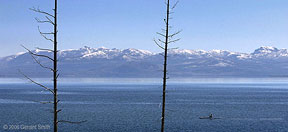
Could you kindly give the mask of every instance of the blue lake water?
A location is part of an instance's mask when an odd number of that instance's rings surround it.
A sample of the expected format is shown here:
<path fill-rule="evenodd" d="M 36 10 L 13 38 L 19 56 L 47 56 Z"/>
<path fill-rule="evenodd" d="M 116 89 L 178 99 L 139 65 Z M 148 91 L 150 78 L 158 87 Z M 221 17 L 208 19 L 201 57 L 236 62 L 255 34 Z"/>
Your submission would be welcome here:
<path fill-rule="evenodd" d="M 288 132 L 288 79 L 176 79 L 169 81 L 168 87 L 165 131 L 170 132 L 212 132 L 210 131 L 220 132 L 241 131 L 246 132 L 251 131 Z M 162 94 L 161 79 L 63 79 L 59 84 L 59 89 L 60 109 L 59 120 L 67 120 L 76 121 L 87 120 L 87 122 L 80 124 L 59 124 L 59 132 L 88 132 L 92 131 L 107 132 L 122 132 L 126 131 L 133 132 L 141 132 L 160 131 L 161 119 L 161 106 Z M 50 126 L 50 128 L 39 130 L 31 129 L 26 131 L 53 131 L 52 124 L 53 117 L 51 104 L 40 104 L 34 101 L 48 101 L 53 98 L 48 92 L 44 91 L 39 87 L 29 83 L 24 80 L 10 79 L 0 79 L 0 131 L 25 131 L 14 127 L 14 130 L 4 129 L 4 125 L 24 127 L 23 126 L 43 125 Z M 221 119 L 211 120 L 202 120 L 198 118 L 201 116 L 206 116 L 213 112 L 215 117 L 219 117 Z M 48 85 L 50 85 L 43 79 L 38 79 Z"/>

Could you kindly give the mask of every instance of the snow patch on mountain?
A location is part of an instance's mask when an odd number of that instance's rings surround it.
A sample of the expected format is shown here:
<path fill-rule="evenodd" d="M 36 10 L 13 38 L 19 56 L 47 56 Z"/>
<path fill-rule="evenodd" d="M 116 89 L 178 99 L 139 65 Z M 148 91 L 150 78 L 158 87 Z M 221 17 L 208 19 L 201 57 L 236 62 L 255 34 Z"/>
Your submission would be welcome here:
<path fill-rule="evenodd" d="M 273 58 L 284 57 L 288 56 L 288 52 L 287 49 L 279 49 L 274 47 L 268 46 L 263 46 L 257 49 L 251 54 L 252 56 L 258 58 L 256 57 L 260 57 Z"/>
<path fill-rule="evenodd" d="M 230 64 L 222 62 L 220 62 L 218 63 L 210 66 L 223 67 L 232 66 Z"/>

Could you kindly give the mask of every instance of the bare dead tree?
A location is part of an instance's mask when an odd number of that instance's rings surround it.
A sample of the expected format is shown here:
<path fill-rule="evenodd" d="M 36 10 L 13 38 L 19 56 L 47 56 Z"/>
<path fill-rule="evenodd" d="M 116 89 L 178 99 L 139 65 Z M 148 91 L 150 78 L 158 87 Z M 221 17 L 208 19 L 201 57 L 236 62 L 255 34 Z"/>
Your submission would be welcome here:
<path fill-rule="evenodd" d="M 165 25 L 165 29 L 163 29 L 161 30 L 165 33 L 156 32 L 159 36 L 164 38 L 166 40 L 158 39 L 154 39 L 155 44 L 163 50 L 164 50 L 164 56 L 163 75 L 163 81 L 162 106 L 161 126 L 161 132 L 164 132 L 165 115 L 165 111 L 166 93 L 166 85 L 168 77 L 167 76 L 167 65 L 168 49 L 169 51 L 168 46 L 169 44 L 174 43 L 180 40 L 179 38 L 177 39 L 174 38 L 175 36 L 181 32 L 182 31 L 178 31 L 172 34 L 169 34 L 170 29 L 172 28 L 169 24 L 170 20 L 172 19 L 170 15 L 173 13 L 173 10 L 177 5 L 179 1 L 177 1 L 171 8 L 170 4 L 170 0 L 165 0 L 166 8 L 166 18 L 164 19 Z"/>
<path fill-rule="evenodd" d="M 41 36 L 45 39 L 53 43 L 53 49 L 51 49 L 37 48 L 37 49 L 45 51 L 52 52 L 53 53 L 53 57 L 36 53 L 35 53 L 22 45 L 30 54 L 36 63 L 40 65 L 43 68 L 50 70 L 53 74 L 53 89 L 47 87 L 42 84 L 35 81 L 20 71 L 19 72 L 26 78 L 33 83 L 41 87 L 50 92 L 53 96 L 53 101 L 48 101 L 40 102 L 38 103 L 47 104 L 53 104 L 53 111 L 54 117 L 53 122 L 54 128 L 54 132 L 58 132 L 58 123 L 62 122 L 65 123 L 69 123 L 76 124 L 81 123 L 86 121 L 76 122 L 69 121 L 63 120 L 58 120 L 58 113 L 63 110 L 59 109 L 58 108 L 58 104 L 60 100 L 58 99 L 58 95 L 57 91 L 58 91 L 57 85 L 57 81 L 59 76 L 57 65 L 58 60 L 57 57 L 57 51 L 58 53 L 57 46 L 57 32 L 58 34 L 57 25 L 57 0 L 54 0 L 54 5 L 53 14 L 51 14 L 38 8 L 31 8 L 29 9 L 33 11 L 40 14 L 45 15 L 45 20 L 41 20 L 37 18 L 34 19 L 39 23 L 47 23 L 52 25 L 53 27 L 53 32 L 42 32 L 38 25 L 38 30 Z M 53 67 L 46 66 L 41 63 L 37 58 L 45 58 L 49 60 L 53 63 Z"/>
<path fill-rule="evenodd" d="M 39 23 L 46 23 L 51 24 L 54 28 L 53 32 L 42 32 L 38 25 L 38 30 L 41 36 L 45 39 L 53 43 L 53 49 L 49 49 L 37 48 L 37 49 L 51 52 L 53 53 L 53 57 L 47 56 L 48 55 L 43 55 L 36 53 L 33 52 L 27 48 L 23 46 L 30 54 L 36 63 L 40 65 L 41 67 L 49 70 L 53 72 L 53 89 L 47 87 L 33 80 L 21 72 L 22 75 L 30 81 L 35 84 L 51 92 L 53 96 L 53 101 L 41 102 L 39 103 L 46 104 L 53 104 L 53 111 L 54 117 L 53 122 L 54 132 L 58 132 L 58 122 L 59 124 L 58 118 L 58 114 L 61 110 L 62 109 L 58 109 L 58 103 L 59 103 L 57 90 L 57 80 L 59 76 L 57 66 L 58 59 L 57 58 L 57 51 L 58 53 L 57 46 L 57 0 L 55 0 L 54 3 L 54 10 L 53 8 L 54 13 L 52 14 L 45 11 L 41 10 L 38 8 L 30 8 L 32 11 L 45 15 L 46 20 L 41 20 L 37 18 L 34 19 Z M 38 61 L 36 57 L 40 57 L 45 58 L 53 62 L 53 67 L 44 66 L 40 61 Z M 50 38 L 52 35 L 52 39 Z"/>

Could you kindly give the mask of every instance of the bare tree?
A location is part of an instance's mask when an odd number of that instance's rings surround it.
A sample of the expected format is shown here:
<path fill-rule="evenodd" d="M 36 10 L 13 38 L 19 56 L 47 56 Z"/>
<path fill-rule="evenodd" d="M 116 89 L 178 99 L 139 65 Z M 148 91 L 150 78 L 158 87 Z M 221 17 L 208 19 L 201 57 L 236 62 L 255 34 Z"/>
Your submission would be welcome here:
<path fill-rule="evenodd" d="M 69 121 L 63 120 L 58 120 L 58 114 L 61 110 L 62 109 L 58 109 L 58 104 L 60 100 L 58 99 L 58 95 L 57 91 L 58 91 L 57 85 L 57 81 L 59 76 L 57 65 L 58 60 L 57 57 L 57 51 L 58 53 L 57 46 L 57 32 L 58 34 L 57 25 L 57 0 L 54 0 L 54 5 L 53 14 L 51 14 L 38 8 L 30 8 L 32 11 L 45 15 L 45 20 L 41 20 L 37 18 L 34 19 L 39 23 L 47 23 L 52 25 L 53 27 L 53 32 L 42 32 L 38 25 L 38 30 L 41 36 L 45 39 L 53 43 L 53 49 L 51 49 L 37 48 L 37 49 L 45 51 L 52 52 L 53 53 L 53 57 L 47 56 L 49 55 L 44 55 L 32 52 L 32 51 L 27 48 L 23 46 L 30 54 L 36 63 L 40 65 L 41 67 L 49 70 L 53 72 L 53 89 L 50 88 L 42 84 L 37 82 L 30 78 L 26 75 L 19 71 L 23 76 L 33 83 L 41 87 L 50 92 L 53 96 L 53 101 L 41 102 L 39 103 L 48 104 L 53 104 L 53 111 L 54 117 L 53 122 L 54 128 L 54 132 L 58 132 L 58 123 L 62 122 L 65 123 L 81 123 L 86 121 L 76 122 Z M 41 63 L 38 59 L 39 58 L 45 58 L 49 60 L 53 63 L 53 67 L 46 66 L 42 64 Z"/>
<path fill-rule="evenodd" d="M 169 34 L 170 29 L 172 28 L 169 24 L 170 20 L 172 19 L 170 15 L 173 13 L 173 10 L 177 5 L 179 1 L 177 1 L 171 8 L 170 4 L 170 0 L 165 0 L 166 8 L 166 18 L 164 19 L 165 25 L 165 29 L 161 29 L 164 33 L 157 32 L 157 34 L 164 38 L 166 40 L 158 39 L 154 39 L 154 41 L 158 47 L 159 46 L 163 51 L 164 49 L 164 56 L 163 75 L 163 81 L 162 106 L 161 126 L 161 132 L 164 132 L 165 114 L 165 110 L 166 92 L 166 83 L 168 78 L 167 77 L 167 65 L 168 49 L 169 51 L 168 46 L 170 43 L 174 43 L 180 40 L 178 37 L 178 39 L 174 39 L 175 36 L 181 32 L 182 31 L 178 31 L 172 34 Z"/>

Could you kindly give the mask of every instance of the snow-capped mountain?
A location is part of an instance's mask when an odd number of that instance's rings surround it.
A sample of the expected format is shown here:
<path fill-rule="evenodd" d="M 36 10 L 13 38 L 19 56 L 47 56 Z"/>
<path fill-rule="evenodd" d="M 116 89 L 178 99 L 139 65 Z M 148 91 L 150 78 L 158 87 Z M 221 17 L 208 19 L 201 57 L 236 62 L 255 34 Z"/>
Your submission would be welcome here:
<path fill-rule="evenodd" d="M 104 47 L 96 48 L 91 48 L 86 46 L 83 48 L 77 49 L 63 50 L 59 52 L 59 57 L 66 60 L 73 59 L 79 60 L 82 59 L 109 59 L 107 60 L 112 59 L 118 58 L 119 60 L 120 58 L 128 60 L 132 60 L 136 59 L 143 58 L 153 55 L 154 54 L 150 52 L 145 50 L 129 49 L 122 50 L 116 49 L 109 49 Z"/>
<path fill-rule="evenodd" d="M 252 53 L 242 53 L 223 50 L 210 50 L 212 51 L 179 49 L 169 50 L 168 67 L 169 75 L 176 77 L 222 77 L 226 76 L 241 77 L 284 77 L 288 75 L 288 53 L 287 49 L 278 49 L 274 47 L 263 46 L 257 49 Z M 96 48 L 91 48 L 86 46 L 79 49 L 74 49 L 62 50 L 58 52 L 59 60 L 59 71 L 62 77 L 161 77 L 162 73 L 161 74 L 163 59 L 162 53 L 153 53 L 149 51 L 136 49 L 109 49 L 104 47 Z M 50 76 L 51 73 L 40 67 L 34 61 L 29 53 L 25 52 L 22 52 L 17 54 L 0 58 L 0 77 L 19 77 L 18 69 L 27 74 L 34 77 L 45 77 Z M 36 53 L 51 56 L 52 52 L 37 49 L 32 51 Z M 48 60 L 44 58 L 38 58 L 43 65 L 50 66 L 52 63 Z"/>

